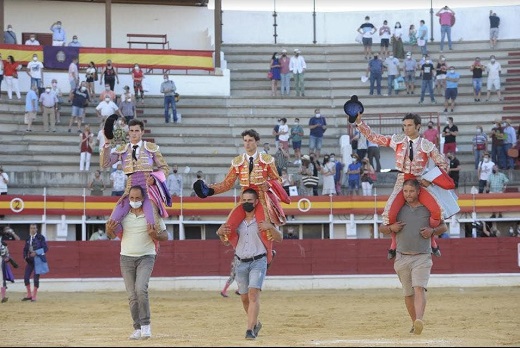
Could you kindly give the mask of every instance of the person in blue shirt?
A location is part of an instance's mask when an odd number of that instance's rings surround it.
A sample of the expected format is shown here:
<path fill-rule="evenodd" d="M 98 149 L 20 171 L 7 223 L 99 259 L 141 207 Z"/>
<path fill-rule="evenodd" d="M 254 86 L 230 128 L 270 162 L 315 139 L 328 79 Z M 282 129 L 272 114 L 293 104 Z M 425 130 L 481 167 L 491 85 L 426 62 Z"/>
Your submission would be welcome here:
<path fill-rule="evenodd" d="M 351 194 L 359 195 L 361 165 L 358 154 L 351 154 L 352 163 L 348 165 L 348 169 L 346 173 L 348 181 L 348 195 L 353 195 Z"/>
<path fill-rule="evenodd" d="M 72 40 L 73 41 L 69 42 L 68 46 L 71 47 L 82 47 L 81 43 L 78 40 L 78 39 L 77 35 L 74 35 Z"/>
<path fill-rule="evenodd" d="M 319 159 L 322 146 L 323 136 L 327 128 L 326 118 L 322 116 L 319 108 L 315 109 L 315 114 L 309 121 L 310 136 L 309 137 L 309 153 L 313 153 L 316 155 L 316 159 Z"/>
<path fill-rule="evenodd" d="M 451 66 L 448 71 L 446 75 L 446 86 L 445 95 L 444 112 L 448 111 L 448 106 L 449 104 L 452 112 L 454 111 L 455 103 L 458 93 L 458 82 L 460 78 L 460 74 L 455 71 L 455 67 Z"/>
<path fill-rule="evenodd" d="M 53 34 L 52 35 L 53 46 L 65 46 L 66 42 L 66 35 L 65 31 L 62 27 L 62 25 L 61 21 L 57 21 L 51 25 L 50 30 Z"/>

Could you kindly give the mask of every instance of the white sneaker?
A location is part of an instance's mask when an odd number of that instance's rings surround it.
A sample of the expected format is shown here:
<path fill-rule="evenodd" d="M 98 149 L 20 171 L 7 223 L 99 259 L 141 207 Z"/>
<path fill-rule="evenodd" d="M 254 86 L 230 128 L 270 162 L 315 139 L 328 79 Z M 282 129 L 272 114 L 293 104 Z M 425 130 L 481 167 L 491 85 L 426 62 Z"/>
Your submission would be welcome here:
<path fill-rule="evenodd" d="M 129 337 L 129 339 L 134 340 L 139 340 L 141 337 L 141 331 L 140 329 L 136 329 Z"/>
<path fill-rule="evenodd" d="M 149 325 L 142 325 L 141 328 L 141 338 L 144 339 L 149 339 L 151 336 L 151 326 Z"/>

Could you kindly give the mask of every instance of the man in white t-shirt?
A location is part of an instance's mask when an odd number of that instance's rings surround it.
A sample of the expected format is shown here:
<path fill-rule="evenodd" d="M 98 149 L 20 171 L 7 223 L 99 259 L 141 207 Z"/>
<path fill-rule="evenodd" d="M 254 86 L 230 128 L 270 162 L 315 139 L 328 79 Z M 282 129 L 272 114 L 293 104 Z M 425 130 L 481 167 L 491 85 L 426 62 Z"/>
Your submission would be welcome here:
<path fill-rule="evenodd" d="M 287 120 L 285 117 L 280 119 L 279 127 L 278 131 L 278 135 L 280 146 L 284 151 L 288 153 L 289 149 L 289 139 L 290 135 L 289 128 L 287 124 Z"/>
<path fill-rule="evenodd" d="M 118 114 L 119 116 L 124 118 L 124 117 L 119 109 L 119 107 L 113 102 L 109 96 L 105 96 L 105 99 L 99 103 L 97 107 L 96 106 L 96 110 L 98 117 L 102 119 L 101 120 L 100 128 L 103 128 L 104 123 L 107 118 L 113 114 Z"/>
<path fill-rule="evenodd" d="M 72 101 L 73 94 L 76 89 L 79 85 L 79 73 L 77 63 L 78 65 L 78 58 L 74 57 L 71 62 L 68 69 L 68 77 L 70 85 L 69 103 L 70 102 Z"/>
<path fill-rule="evenodd" d="M 38 60 L 38 56 L 37 54 L 33 54 L 32 61 L 27 64 L 27 73 L 31 79 L 31 86 L 35 85 L 39 88 L 43 87 L 43 73 L 44 65 Z"/>
<path fill-rule="evenodd" d="M 479 189 L 479 193 L 483 193 L 487 183 L 487 181 L 490 175 L 495 164 L 490 158 L 490 154 L 488 152 L 484 152 L 482 160 L 479 164 L 478 167 Z"/>
<path fill-rule="evenodd" d="M 486 101 L 489 101 L 491 91 L 494 87 L 496 91 L 499 99 L 501 102 L 502 100 L 501 94 L 500 87 L 501 89 L 500 81 L 501 65 L 496 60 L 495 56 L 491 54 L 490 58 L 490 62 L 487 64 L 486 69 L 488 75 L 487 80 L 487 94 Z"/>
<path fill-rule="evenodd" d="M 142 205 L 145 193 L 143 188 L 139 186 L 132 186 L 129 191 L 129 202 L 131 207 L 129 212 L 121 222 L 124 232 L 116 237 L 121 237 L 120 266 L 130 304 L 130 309 L 134 330 L 129 338 L 135 340 L 151 338 L 151 321 L 148 286 L 151 275 L 156 259 L 159 242 L 167 240 L 168 236 L 163 219 L 159 220 L 161 231 L 157 230 L 155 224 L 147 224 Z M 109 220 L 106 225 L 106 234 L 111 239 L 116 238 L 115 230 L 118 223 L 114 220 Z"/>

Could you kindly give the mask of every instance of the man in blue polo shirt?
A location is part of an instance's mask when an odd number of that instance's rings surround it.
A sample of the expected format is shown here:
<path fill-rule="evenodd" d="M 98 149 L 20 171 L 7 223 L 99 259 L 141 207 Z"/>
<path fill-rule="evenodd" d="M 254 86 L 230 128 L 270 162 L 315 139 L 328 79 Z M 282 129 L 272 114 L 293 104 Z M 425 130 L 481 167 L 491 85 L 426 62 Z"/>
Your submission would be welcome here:
<path fill-rule="evenodd" d="M 458 82 L 460 78 L 460 74 L 455 71 L 455 67 L 452 65 L 446 75 L 446 86 L 445 95 L 444 112 L 447 112 L 448 104 L 450 104 L 451 112 L 454 112 L 455 101 L 457 97 L 458 93 Z"/>

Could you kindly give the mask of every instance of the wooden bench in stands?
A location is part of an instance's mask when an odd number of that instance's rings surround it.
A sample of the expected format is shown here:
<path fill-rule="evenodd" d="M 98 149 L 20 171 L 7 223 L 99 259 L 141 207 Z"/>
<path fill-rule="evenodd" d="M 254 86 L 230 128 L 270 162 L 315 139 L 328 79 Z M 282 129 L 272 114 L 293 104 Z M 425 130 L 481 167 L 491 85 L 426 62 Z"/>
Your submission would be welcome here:
<path fill-rule="evenodd" d="M 132 44 L 140 44 L 145 45 L 148 50 L 148 45 L 161 45 L 164 50 L 167 45 L 168 50 L 170 48 L 168 39 L 166 34 L 127 34 L 129 48 L 132 48 Z"/>

